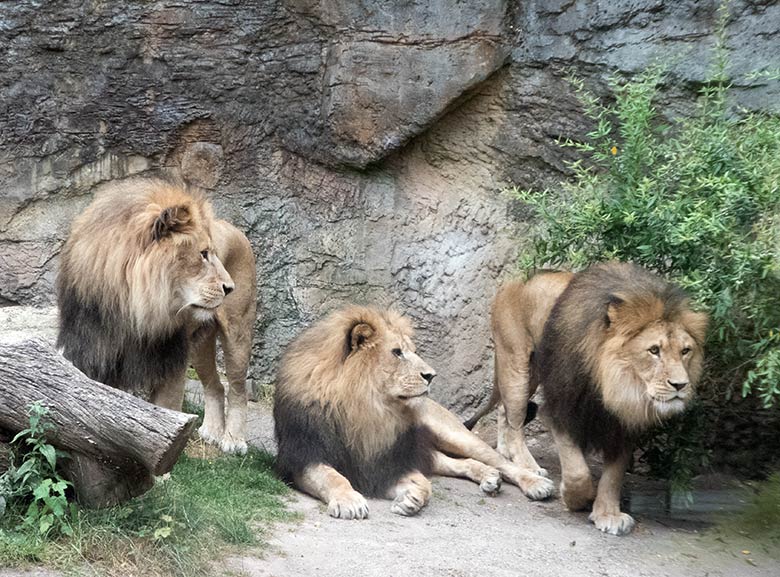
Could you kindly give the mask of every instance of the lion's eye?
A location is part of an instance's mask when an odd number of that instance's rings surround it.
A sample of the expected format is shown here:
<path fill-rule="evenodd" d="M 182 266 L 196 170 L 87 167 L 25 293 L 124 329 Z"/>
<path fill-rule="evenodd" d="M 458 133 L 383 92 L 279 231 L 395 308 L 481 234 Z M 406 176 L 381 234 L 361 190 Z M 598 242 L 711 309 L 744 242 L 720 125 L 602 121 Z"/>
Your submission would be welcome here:
<path fill-rule="evenodd" d="M 653 355 L 658 356 L 660 352 L 660 350 L 659 346 L 655 345 L 653 345 L 647 350 Z"/>
<path fill-rule="evenodd" d="M 683 349 L 682 350 L 681 352 L 683 356 L 684 356 L 688 355 L 691 351 L 691 349 L 687 347 Z"/>
<path fill-rule="evenodd" d="M 395 356 L 399 358 L 403 358 L 403 352 L 400 348 L 396 348 L 391 351 Z"/>
<path fill-rule="evenodd" d="M 209 255 L 209 251 L 208 250 L 204 250 L 200 252 L 200 253 L 204 260 L 208 260 Z"/>

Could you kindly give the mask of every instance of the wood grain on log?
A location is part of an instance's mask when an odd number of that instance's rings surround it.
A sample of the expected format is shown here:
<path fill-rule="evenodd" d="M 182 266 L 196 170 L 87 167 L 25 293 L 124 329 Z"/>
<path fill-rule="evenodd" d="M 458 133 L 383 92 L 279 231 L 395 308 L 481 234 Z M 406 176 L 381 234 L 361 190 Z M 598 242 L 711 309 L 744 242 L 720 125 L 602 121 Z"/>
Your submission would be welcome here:
<path fill-rule="evenodd" d="M 43 340 L 33 339 L 0 345 L 0 428 L 18 431 L 28 427 L 28 406 L 37 400 L 49 409 L 49 418 L 57 426 L 51 437 L 52 443 L 64 449 L 74 451 L 101 461 L 109 460 L 123 468 L 131 463 L 141 465 L 154 475 L 161 475 L 171 470 L 192 432 L 197 417 L 159 407 L 126 393 L 89 379 Z"/>

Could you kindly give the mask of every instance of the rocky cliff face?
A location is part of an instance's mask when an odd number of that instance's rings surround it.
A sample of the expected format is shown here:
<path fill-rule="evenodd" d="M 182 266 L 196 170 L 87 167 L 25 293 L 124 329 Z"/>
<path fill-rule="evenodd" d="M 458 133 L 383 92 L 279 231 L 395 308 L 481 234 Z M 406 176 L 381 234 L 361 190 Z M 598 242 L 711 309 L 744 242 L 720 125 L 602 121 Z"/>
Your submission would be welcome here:
<path fill-rule="evenodd" d="M 97 184 L 159 168 L 181 169 L 190 180 L 209 190 L 218 213 L 248 233 L 257 256 L 260 300 L 252 374 L 256 383 L 272 381 L 276 361 L 287 342 L 310 321 L 344 302 L 373 302 L 395 306 L 415 319 L 420 350 L 439 371 L 433 394 L 447 405 L 461 411 L 484 397 L 493 376 L 487 309 L 500 279 L 511 274 L 519 246 L 528 235 L 527 214 L 499 191 L 507 185 L 552 186 L 564 173 L 564 156 L 555 138 L 581 135 L 586 128 L 565 76 L 572 71 L 598 92 L 613 72 L 636 72 L 658 60 L 668 63 L 672 79 L 667 95 L 671 111 L 685 107 L 707 69 L 717 15 L 715 1 L 514 1 L 274 0 L 249 3 L 236 0 L 186 0 L 182 2 L 19 2 L 0 5 L 0 305 L 53 303 L 58 253 L 73 218 L 87 205 Z M 750 69 L 780 66 L 780 5 L 776 2 L 734 0 L 727 29 L 736 79 Z M 778 110 L 778 84 L 741 83 L 740 105 Z"/>

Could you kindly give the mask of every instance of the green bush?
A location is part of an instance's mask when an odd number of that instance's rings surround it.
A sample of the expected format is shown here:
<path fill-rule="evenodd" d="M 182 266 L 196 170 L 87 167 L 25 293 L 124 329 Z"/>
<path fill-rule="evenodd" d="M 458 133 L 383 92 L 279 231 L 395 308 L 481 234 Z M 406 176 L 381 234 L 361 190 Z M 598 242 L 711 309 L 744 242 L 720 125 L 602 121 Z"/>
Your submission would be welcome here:
<path fill-rule="evenodd" d="M 667 123 L 654 102 L 663 74 L 657 67 L 630 81 L 613 80 L 611 87 L 615 102 L 605 105 L 585 89 L 580 81 L 572 80 L 587 115 L 595 124 L 586 142 L 562 141 L 561 145 L 582 151 L 584 158 L 569 164 L 574 176 L 555 192 L 512 189 L 517 197 L 535 209 L 543 229 L 521 262 L 525 269 L 552 265 L 577 269 L 596 261 L 615 259 L 637 262 L 679 283 L 712 318 L 707 353 L 709 384 L 728 396 L 737 385 L 744 395 L 757 395 L 767 408 L 780 401 L 780 143 L 780 117 L 757 113 L 733 114 L 728 107 L 730 84 L 726 82 L 724 48 L 718 48 L 718 65 L 690 114 Z"/>

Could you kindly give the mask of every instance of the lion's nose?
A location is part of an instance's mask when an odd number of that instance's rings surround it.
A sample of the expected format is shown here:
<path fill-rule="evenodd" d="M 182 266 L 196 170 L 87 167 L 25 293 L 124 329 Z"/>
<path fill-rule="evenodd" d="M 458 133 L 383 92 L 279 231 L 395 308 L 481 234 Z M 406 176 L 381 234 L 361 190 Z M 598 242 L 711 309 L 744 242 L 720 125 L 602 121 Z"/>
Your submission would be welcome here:
<path fill-rule="evenodd" d="M 223 284 L 223 289 L 225 296 L 226 296 L 232 292 L 233 292 L 234 288 L 235 288 L 233 284 L 229 284 Z"/>
<path fill-rule="evenodd" d="M 436 373 L 421 373 L 421 375 L 425 381 L 429 384 L 430 384 L 432 380 L 436 375 Z"/>
<path fill-rule="evenodd" d="M 688 385 L 688 382 L 674 382 L 670 380 L 667 380 L 668 384 L 674 388 L 675 390 L 679 391 Z"/>

